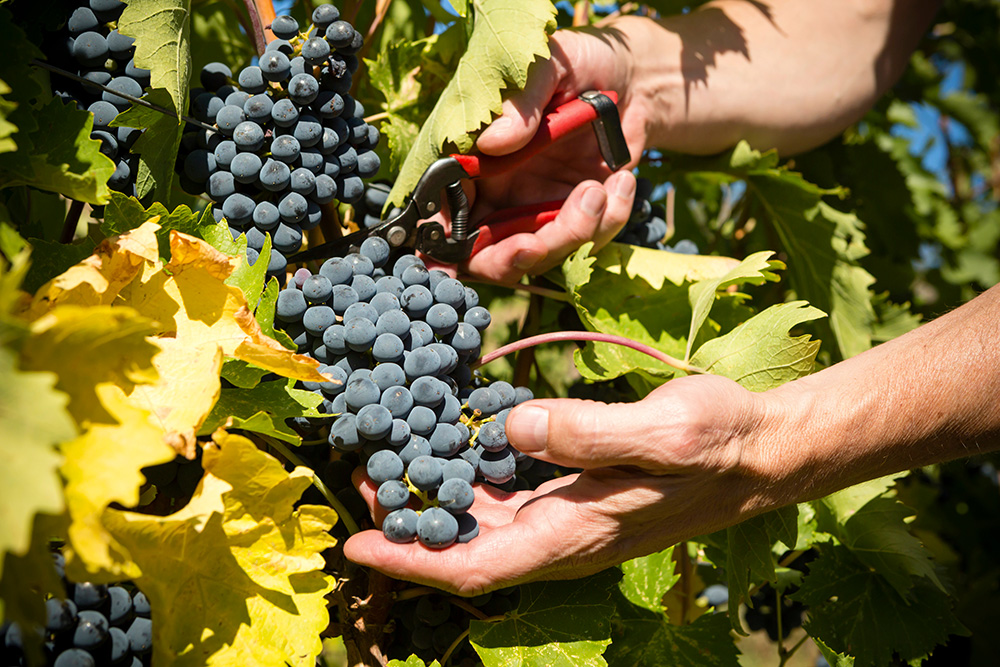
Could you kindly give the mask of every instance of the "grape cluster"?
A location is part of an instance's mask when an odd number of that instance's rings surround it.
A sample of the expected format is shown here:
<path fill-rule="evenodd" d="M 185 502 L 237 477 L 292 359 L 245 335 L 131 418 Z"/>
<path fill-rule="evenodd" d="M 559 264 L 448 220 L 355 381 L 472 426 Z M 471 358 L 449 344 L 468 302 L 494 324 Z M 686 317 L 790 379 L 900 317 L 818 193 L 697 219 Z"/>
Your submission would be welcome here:
<path fill-rule="evenodd" d="M 116 169 L 108 182 L 109 188 L 136 197 L 135 181 L 137 162 L 130 150 L 142 132 L 138 129 L 125 127 L 111 127 L 111 122 L 131 105 L 130 100 L 92 85 L 99 84 L 134 97 L 141 97 L 150 83 L 150 71 L 137 67 L 134 61 L 134 39 L 118 32 L 117 22 L 126 5 L 120 0 L 84 0 L 70 4 L 73 8 L 66 22 L 58 31 L 47 35 L 42 46 L 51 64 L 78 75 L 91 83 L 83 83 L 53 74 L 52 84 L 54 94 L 76 104 L 79 109 L 89 111 L 94 117 L 92 138 L 101 141 L 101 152 L 116 163 Z"/>
<path fill-rule="evenodd" d="M 621 243 L 625 243 L 642 247 L 663 250 L 684 254 L 698 254 L 698 246 L 688 239 L 679 240 L 673 247 L 663 242 L 668 230 L 663 207 L 650 201 L 653 190 L 652 182 L 644 178 L 638 178 L 632 212 L 626 224 L 614 240 Z"/>
<path fill-rule="evenodd" d="M 279 15 L 270 26 L 277 38 L 269 43 L 258 64 L 246 67 L 235 76 L 223 63 L 210 63 L 201 70 L 201 88 L 191 90 L 191 114 L 213 130 L 189 124 L 183 138 L 177 166 L 182 187 L 191 194 L 206 194 L 217 206 L 215 214 L 220 221 L 224 216 L 235 236 L 246 234 L 248 246 L 259 254 L 269 233 L 273 249 L 268 262 L 269 274 L 283 277 L 287 256 L 299 250 L 304 232 L 316 227 L 322 219 L 322 206 L 338 201 L 354 203 L 364 195 L 364 180 L 377 174 L 381 162 L 374 149 L 380 139 L 379 130 L 363 121 L 364 107 L 349 95 L 363 37 L 328 3 L 314 9 L 311 26 L 302 34 L 295 18 Z"/>
<path fill-rule="evenodd" d="M 130 586 L 67 582 L 64 577 L 67 593 L 66 599 L 52 598 L 46 600 L 46 627 L 37 629 L 44 643 L 46 665 L 57 667 L 140 666 L 149 664 L 152 645 L 152 626 L 150 605 L 144 594 Z M 7 623 L 0 627 L 0 665 L 27 665 L 24 648 L 25 640 L 24 631 L 18 623 Z M 61 554 L 53 553 L 56 569 L 63 575 L 64 560 Z"/>
<path fill-rule="evenodd" d="M 327 382 L 304 384 L 325 398 L 321 410 L 333 417 L 327 442 L 340 453 L 360 452 L 369 477 L 378 485 L 377 501 L 388 512 L 382 531 L 393 542 L 407 542 L 416 538 L 429 547 L 442 548 L 477 536 L 478 524 L 468 511 L 474 500 L 472 485 L 478 478 L 499 485 L 511 483 L 519 463 L 529 460 L 508 445 L 503 424 L 512 406 L 531 398 L 531 391 L 502 382 L 488 383 L 468 366 L 480 353 L 481 333 L 491 321 L 489 310 L 478 305 L 478 293 L 440 270 L 429 270 L 414 254 L 403 254 L 391 262 L 389 245 L 380 237 L 370 237 L 360 247 L 360 252 L 327 260 L 316 274 L 299 268 L 289 286 L 278 294 L 275 317 L 301 351 L 319 360 Z M 316 429 L 315 420 L 301 419 L 293 423 L 302 430 Z M 419 499 L 421 511 L 412 509 Z"/>

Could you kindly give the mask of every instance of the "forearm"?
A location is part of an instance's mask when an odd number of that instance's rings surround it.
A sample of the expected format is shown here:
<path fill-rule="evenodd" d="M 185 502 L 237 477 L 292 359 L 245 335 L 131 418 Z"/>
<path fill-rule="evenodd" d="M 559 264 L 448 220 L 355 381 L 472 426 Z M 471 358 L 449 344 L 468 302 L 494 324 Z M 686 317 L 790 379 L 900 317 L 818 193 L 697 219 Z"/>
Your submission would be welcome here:
<path fill-rule="evenodd" d="M 760 466 L 780 472 L 773 492 L 791 494 L 780 502 L 799 501 L 818 497 L 855 483 L 900 471 L 1000 449 L 1000 285 L 956 310 L 898 338 L 820 372 L 761 395 L 769 406 L 753 445 Z"/>
<path fill-rule="evenodd" d="M 861 117 L 904 71 L 910 54 L 929 25 L 940 0 L 849 0 L 775 0 L 766 4 L 736 0 L 717 0 L 687 15 L 671 16 L 656 22 L 636 18 L 624 19 L 608 26 L 625 36 L 622 47 L 631 53 L 630 98 L 645 107 L 649 146 L 706 155 L 724 150 L 743 138 L 759 149 L 777 147 L 782 154 L 798 153 L 826 142 Z"/>

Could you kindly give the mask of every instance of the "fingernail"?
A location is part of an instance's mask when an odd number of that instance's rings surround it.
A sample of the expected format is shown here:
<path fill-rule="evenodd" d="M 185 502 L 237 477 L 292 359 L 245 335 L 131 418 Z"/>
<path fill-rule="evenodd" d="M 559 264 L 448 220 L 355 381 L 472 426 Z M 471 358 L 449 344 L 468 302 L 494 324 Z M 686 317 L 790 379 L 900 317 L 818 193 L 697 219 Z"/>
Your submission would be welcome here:
<path fill-rule="evenodd" d="M 524 271 L 529 270 L 539 262 L 540 256 L 535 252 L 528 250 L 521 250 L 516 253 L 513 259 L 513 265 L 518 269 Z"/>
<path fill-rule="evenodd" d="M 584 194 L 581 203 L 581 207 L 585 213 L 591 216 L 599 216 L 603 210 L 606 203 L 607 196 L 605 190 L 600 187 L 591 187 Z"/>
<path fill-rule="evenodd" d="M 511 444 L 520 451 L 526 453 L 540 452 L 546 448 L 549 416 L 548 411 L 540 407 L 527 405 L 518 408 L 509 416 L 506 422 L 506 433 Z"/>
<path fill-rule="evenodd" d="M 623 199 L 631 199 L 633 198 L 636 186 L 636 179 L 629 174 L 623 173 L 618 179 L 614 187 L 616 196 Z"/>

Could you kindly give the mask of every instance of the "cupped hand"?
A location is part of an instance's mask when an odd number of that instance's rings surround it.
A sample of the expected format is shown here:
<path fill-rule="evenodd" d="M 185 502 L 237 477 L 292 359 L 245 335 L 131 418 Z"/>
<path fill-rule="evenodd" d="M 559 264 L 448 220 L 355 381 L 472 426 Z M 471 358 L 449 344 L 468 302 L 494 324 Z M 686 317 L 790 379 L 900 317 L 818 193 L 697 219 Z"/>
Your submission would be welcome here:
<path fill-rule="evenodd" d="M 632 66 L 627 31 L 617 28 L 585 31 L 558 30 L 550 40 L 551 58 L 535 64 L 529 72 L 527 87 L 504 102 L 503 115 L 486 128 L 477 141 L 477 150 L 489 155 L 504 155 L 520 149 L 534 136 L 544 112 L 591 89 L 617 91 L 622 125 L 632 158 L 626 169 L 613 174 L 603 161 L 593 131 L 588 127 L 560 140 L 510 173 L 477 181 L 473 195 L 473 223 L 499 209 L 567 198 L 557 218 L 534 234 L 518 234 L 486 248 L 463 267 L 468 273 L 501 283 L 513 283 L 526 273 L 537 274 L 552 268 L 583 243 L 593 240 L 598 248 L 611 241 L 629 218 L 635 191 L 635 178 L 628 170 L 636 164 L 647 140 L 648 114 L 642 101 L 632 97 L 630 86 Z"/>
<path fill-rule="evenodd" d="M 539 459 L 585 471 L 550 481 L 533 491 L 506 493 L 486 485 L 476 485 L 476 498 L 471 511 L 481 526 L 478 538 L 437 551 L 419 544 L 392 544 L 375 529 L 353 535 L 344 546 L 347 558 L 392 576 L 470 596 L 530 580 L 577 578 L 664 548 L 684 539 L 715 531 L 772 507 L 768 483 L 778 474 L 769 468 L 776 460 L 755 435 L 766 411 L 760 397 L 721 377 L 705 375 L 672 380 L 635 404 L 612 404 L 566 399 L 535 400 L 514 408 L 505 425 L 511 444 Z M 369 506 L 374 508 L 376 488 L 359 469 L 354 479 Z"/>

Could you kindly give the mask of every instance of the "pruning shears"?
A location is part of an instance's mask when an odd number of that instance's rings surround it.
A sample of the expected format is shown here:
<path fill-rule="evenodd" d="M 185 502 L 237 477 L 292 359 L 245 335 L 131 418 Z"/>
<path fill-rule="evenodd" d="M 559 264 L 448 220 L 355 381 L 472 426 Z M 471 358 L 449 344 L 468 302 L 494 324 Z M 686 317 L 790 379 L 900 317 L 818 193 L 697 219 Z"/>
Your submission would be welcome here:
<path fill-rule="evenodd" d="M 495 156 L 454 154 L 436 161 L 424 172 L 402 210 L 393 217 L 378 224 L 289 257 L 290 263 L 324 258 L 356 250 L 365 239 L 374 236 L 382 237 L 393 248 L 412 248 L 442 263 L 457 264 L 466 261 L 491 244 L 518 233 L 534 232 L 555 219 L 565 199 L 499 210 L 484 218 L 474 229 L 470 229 L 469 203 L 461 184 L 462 180 L 499 175 L 510 171 L 554 142 L 589 123 L 593 125 L 603 159 L 613 171 L 629 163 L 630 155 L 623 133 L 616 104 L 617 96 L 613 91 L 589 91 L 558 107 L 544 116 L 534 137 L 525 147 L 509 155 Z M 443 190 L 451 218 L 451 235 L 447 235 L 439 222 L 426 220 L 440 211 Z"/>

